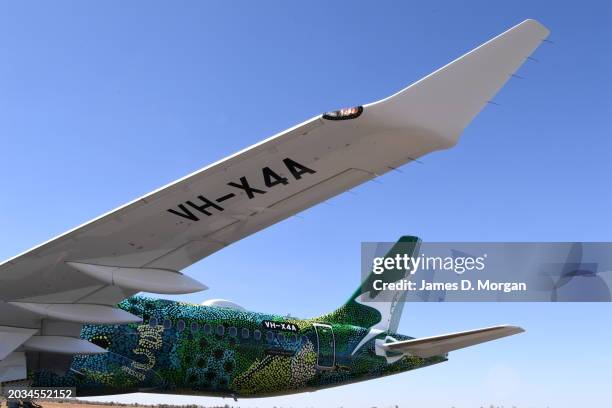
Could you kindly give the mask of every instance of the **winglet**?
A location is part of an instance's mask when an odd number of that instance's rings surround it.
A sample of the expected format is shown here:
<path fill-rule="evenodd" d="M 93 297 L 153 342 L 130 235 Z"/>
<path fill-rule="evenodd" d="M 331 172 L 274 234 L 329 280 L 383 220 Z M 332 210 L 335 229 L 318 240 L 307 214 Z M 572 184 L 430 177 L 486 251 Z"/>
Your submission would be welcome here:
<path fill-rule="evenodd" d="M 549 34 L 549 30 L 536 20 L 528 19 L 508 30 L 397 93 L 383 100 L 364 106 L 364 114 L 369 124 L 397 129 L 407 129 L 407 134 L 422 133 L 441 138 L 441 148 L 453 147 L 464 129 L 501 88 Z"/>

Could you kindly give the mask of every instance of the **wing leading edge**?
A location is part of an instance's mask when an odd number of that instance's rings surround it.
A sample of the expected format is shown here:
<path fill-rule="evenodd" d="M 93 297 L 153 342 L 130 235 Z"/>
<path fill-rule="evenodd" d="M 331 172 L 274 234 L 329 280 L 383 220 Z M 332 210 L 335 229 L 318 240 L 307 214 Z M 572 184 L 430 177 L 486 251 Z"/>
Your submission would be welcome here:
<path fill-rule="evenodd" d="M 534 20 L 527 20 L 388 98 L 365 106 L 362 114 L 355 119 L 336 121 L 316 117 L 183 178 L 11 259 L 0 265 L 0 298 L 6 300 L 36 297 L 66 292 L 64 301 L 88 300 L 89 294 L 106 290 L 109 305 L 134 292 L 134 287 L 112 293 L 105 289 L 108 284 L 70 266 L 67 262 L 113 267 L 150 269 L 161 271 L 178 271 L 238 240 L 430 152 L 453 146 L 464 128 L 527 58 L 548 34 L 548 30 Z M 99 303 L 101 299 L 95 296 L 91 299 Z"/>
<path fill-rule="evenodd" d="M 317 116 L 159 189 L 0 264 L 0 345 L 5 335 L 15 339 L 11 328 L 24 328 L 23 338 L 47 335 L 77 337 L 81 323 L 116 315 L 108 308 L 140 290 L 163 287 L 178 291 L 205 286 L 183 277 L 179 271 L 230 244 L 428 153 L 454 146 L 464 128 L 510 77 L 548 34 L 548 30 L 535 20 L 527 20 L 388 98 L 359 108 L 346 120 Z M 37 338 L 37 347 L 56 343 L 57 339 L 46 340 Z M 12 350 L 2 349 L 7 361 Z M 146 288 L 137 284 L 150 280 Z"/>

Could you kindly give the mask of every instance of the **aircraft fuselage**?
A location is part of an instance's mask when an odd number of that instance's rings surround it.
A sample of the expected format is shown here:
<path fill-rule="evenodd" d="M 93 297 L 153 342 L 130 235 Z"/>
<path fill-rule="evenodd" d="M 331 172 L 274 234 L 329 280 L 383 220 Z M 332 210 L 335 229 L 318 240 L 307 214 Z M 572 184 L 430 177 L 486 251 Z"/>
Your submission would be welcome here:
<path fill-rule="evenodd" d="M 196 305 L 158 299 L 131 297 L 118 306 L 143 318 L 143 324 L 111 325 L 88 325 L 83 327 L 81 337 L 108 350 L 105 354 L 74 357 L 69 370 L 61 375 L 41 368 L 32 372 L 33 386 L 74 386 L 80 396 L 142 392 L 240 397 L 257 397 L 304 392 L 385 376 L 445 361 L 447 356 L 437 356 L 425 359 L 412 356 L 389 356 L 376 350 L 376 341 L 406 340 L 411 337 L 383 332 L 374 336 L 367 327 L 333 323 L 318 319 L 306 320 L 218 307 Z"/>

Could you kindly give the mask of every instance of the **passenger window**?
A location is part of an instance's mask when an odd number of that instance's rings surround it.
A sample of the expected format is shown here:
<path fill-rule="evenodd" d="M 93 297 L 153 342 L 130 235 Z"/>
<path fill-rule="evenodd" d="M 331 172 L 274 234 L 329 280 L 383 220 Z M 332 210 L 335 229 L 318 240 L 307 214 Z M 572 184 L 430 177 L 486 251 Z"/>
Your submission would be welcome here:
<path fill-rule="evenodd" d="M 305 343 L 309 341 L 308 337 L 306 336 L 302 336 L 301 339 L 302 343 Z"/>
<path fill-rule="evenodd" d="M 203 327 L 204 334 L 210 334 L 212 330 L 212 328 L 210 324 L 205 324 Z"/>
<path fill-rule="evenodd" d="M 250 332 L 248 328 L 242 328 L 241 333 L 242 338 L 247 339 L 245 338 L 249 338 L 250 334 Z"/>
<path fill-rule="evenodd" d="M 177 330 L 180 332 L 184 331 L 184 330 L 186 326 L 184 320 L 179 320 L 177 323 Z"/>
<path fill-rule="evenodd" d="M 164 329 L 167 330 L 171 329 L 172 325 L 172 321 L 169 319 L 164 319 L 163 324 Z"/>
<path fill-rule="evenodd" d="M 283 333 L 278 333 L 277 335 L 277 339 L 281 342 L 283 342 L 285 339 L 285 337 Z"/>
<path fill-rule="evenodd" d="M 158 325 L 158 321 L 157 318 L 153 317 L 151 318 L 150 318 L 149 322 L 149 326 L 152 327 L 156 327 Z"/>
<path fill-rule="evenodd" d="M 199 330 L 199 326 L 197 322 L 192 322 L 191 325 L 191 332 L 194 333 L 198 331 Z"/>
<path fill-rule="evenodd" d="M 266 332 L 266 339 L 268 342 L 272 342 L 274 339 L 274 333 L 270 331 Z"/>
<path fill-rule="evenodd" d="M 220 324 L 220 325 L 217 326 L 216 330 L 216 334 L 220 336 L 223 336 L 225 332 L 225 330 L 224 326 Z"/>
<path fill-rule="evenodd" d="M 261 340 L 261 335 L 262 337 L 261 331 L 257 330 L 255 330 L 253 334 L 254 340 L 259 341 Z"/>
<path fill-rule="evenodd" d="M 237 337 L 237 328 L 235 327 L 230 327 L 229 330 L 229 335 L 232 337 Z"/>
<path fill-rule="evenodd" d="M 290 338 L 290 342 L 295 343 L 297 342 L 297 335 L 295 334 L 291 334 Z"/>

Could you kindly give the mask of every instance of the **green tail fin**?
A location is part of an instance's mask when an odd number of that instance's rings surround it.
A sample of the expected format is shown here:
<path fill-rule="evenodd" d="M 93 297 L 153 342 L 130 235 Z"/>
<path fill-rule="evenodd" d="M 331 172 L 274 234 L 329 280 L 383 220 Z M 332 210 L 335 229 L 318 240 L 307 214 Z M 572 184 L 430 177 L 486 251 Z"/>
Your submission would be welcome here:
<path fill-rule="evenodd" d="M 343 306 L 336 310 L 320 318 L 333 323 L 349 324 L 359 326 L 373 328 L 385 331 L 395 332 L 400 320 L 407 292 L 403 291 L 396 291 L 392 300 L 388 301 L 376 301 L 377 297 L 383 292 L 372 289 L 373 280 L 381 280 L 386 283 L 396 282 L 407 277 L 410 271 L 406 269 L 386 269 L 383 274 L 370 273 L 355 292 Z M 412 236 L 403 236 L 387 253 L 384 257 L 393 257 L 397 254 L 412 256 L 416 256 L 420 245 L 420 238 Z M 364 299 L 369 300 L 364 303 Z"/>

